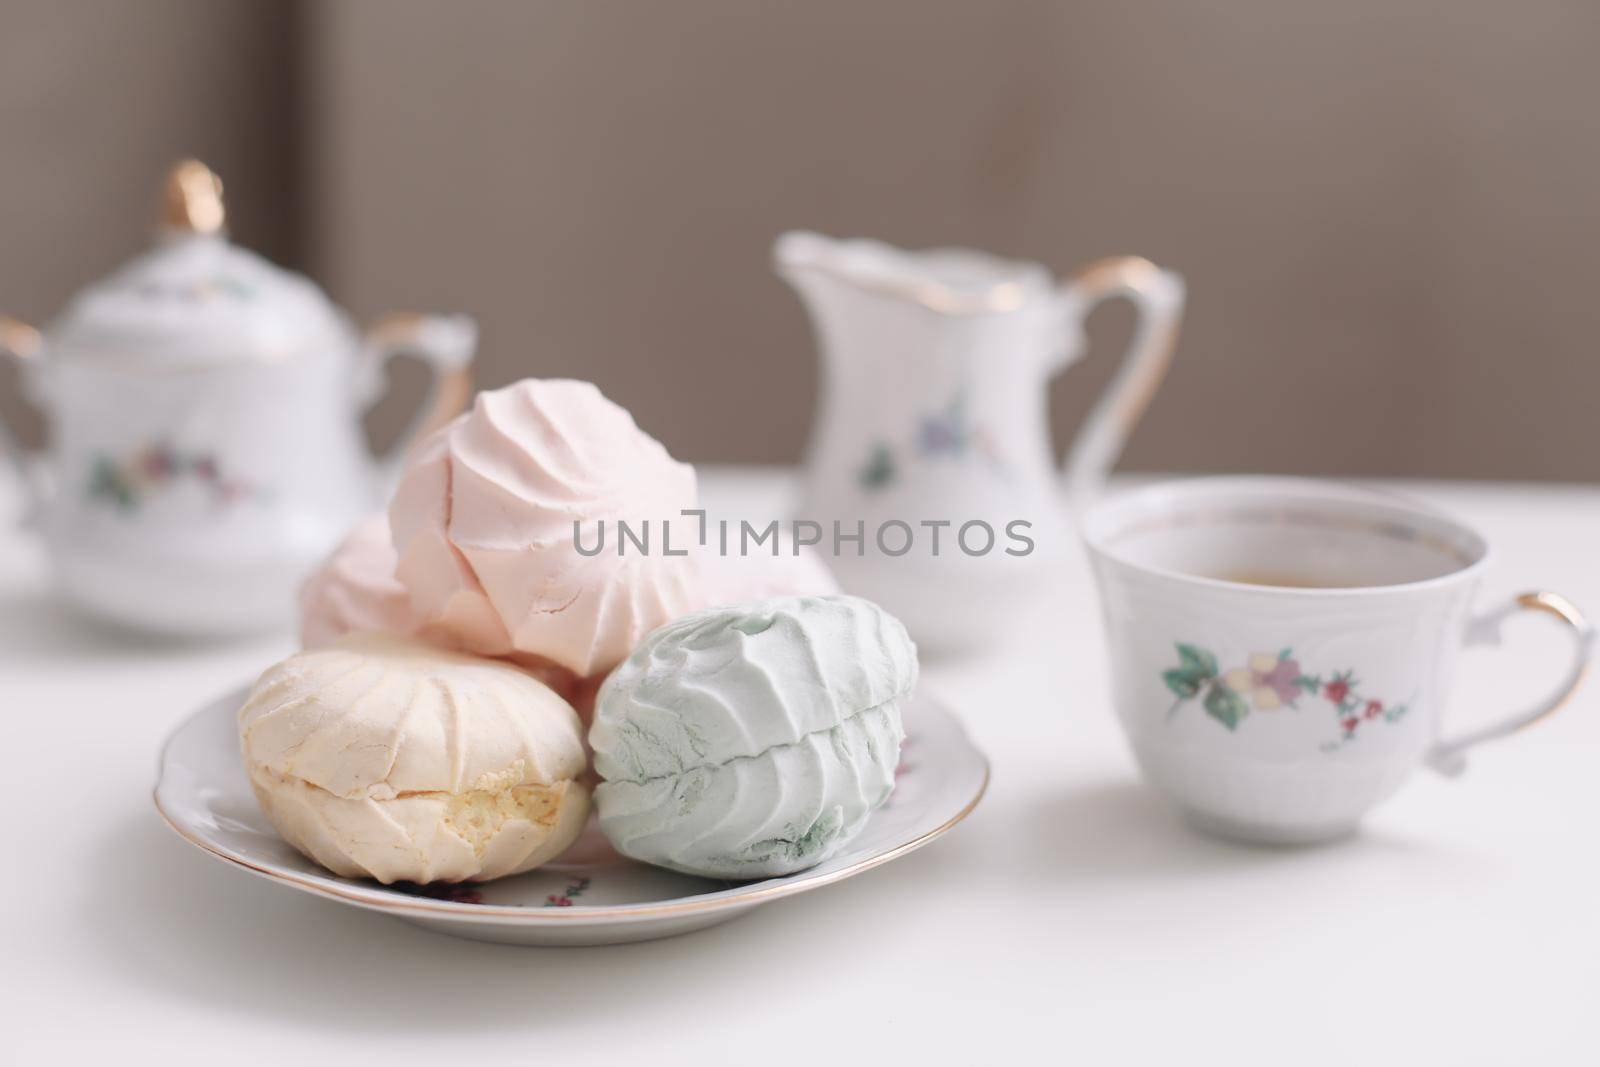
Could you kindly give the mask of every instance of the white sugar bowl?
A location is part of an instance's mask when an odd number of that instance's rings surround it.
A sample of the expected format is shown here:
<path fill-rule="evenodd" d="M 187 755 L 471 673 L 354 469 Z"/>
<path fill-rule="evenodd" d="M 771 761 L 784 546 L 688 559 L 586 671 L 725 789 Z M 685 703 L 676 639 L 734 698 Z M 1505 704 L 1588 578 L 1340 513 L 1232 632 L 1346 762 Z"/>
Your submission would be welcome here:
<path fill-rule="evenodd" d="M 361 515 L 380 505 L 391 470 L 412 438 L 458 411 L 468 394 L 477 327 L 468 317 L 389 316 L 363 336 L 315 284 L 227 241 L 220 180 L 192 159 L 176 166 L 167 181 L 165 215 L 155 247 L 77 295 L 43 334 L 13 319 L 0 318 L 0 349 L 19 364 L 26 393 L 45 413 L 49 439 L 41 462 L 28 463 L 11 447 L 65 596 L 95 616 L 141 628 L 196 635 L 257 631 L 289 622 L 297 582 Z M 431 398 L 388 454 L 374 457 L 364 440 L 360 417 L 380 396 L 386 362 L 397 353 L 418 356 L 432 371 Z"/>

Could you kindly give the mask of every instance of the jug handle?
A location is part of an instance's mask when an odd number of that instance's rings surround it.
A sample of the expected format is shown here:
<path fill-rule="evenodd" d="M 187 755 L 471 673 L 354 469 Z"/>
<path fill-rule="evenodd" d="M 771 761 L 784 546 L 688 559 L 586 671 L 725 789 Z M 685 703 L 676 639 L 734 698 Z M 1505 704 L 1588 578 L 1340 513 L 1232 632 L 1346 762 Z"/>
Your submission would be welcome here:
<path fill-rule="evenodd" d="M 376 458 L 385 493 L 397 477 L 399 469 L 414 442 L 443 425 L 463 410 L 472 388 L 471 367 L 477 341 L 477 327 L 474 319 L 464 315 L 439 316 L 414 313 L 394 313 L 381 317 L 364 334 L 358 382 L 358 398 L 363 412 L 380 400 L 388 362 L 397 355 L 410 354 L 424 361 L 432 378 L 426 398 L 388 450 Z"/>
<path fill-rule="evenodd" d="M 1185 302 L 1185 286 L 1182 277 L 1135 255 L 1099 259 L 1076 272 L 1062 287 L 1069 315 L 1080 324 L 1101 301 L 1122 296 L 1135 305 L 1137 321 L 1120 369 L 1095 404 L 1066 455 L 1065 470 L 1066 490 L 1078 516 L 1085 514 L 1092 499 L 1098 495 L 1127 440 L 1165 376 L 1174 351 Z"/>
<path fill-rule="evenodd" d="M 37 369 L 42 349 L 42 337 L 37 329 L 15 318 L 0 314 L 0 354 L 16 364 L 19 372 L 25 375 Z M 43 505 L 43 490 L 20 443 L 4 422 L 0 419 L 0 451 L 4 451 L 14 469 L 17 483 L 24 497 L 24 522 L 35 519 Z"/>

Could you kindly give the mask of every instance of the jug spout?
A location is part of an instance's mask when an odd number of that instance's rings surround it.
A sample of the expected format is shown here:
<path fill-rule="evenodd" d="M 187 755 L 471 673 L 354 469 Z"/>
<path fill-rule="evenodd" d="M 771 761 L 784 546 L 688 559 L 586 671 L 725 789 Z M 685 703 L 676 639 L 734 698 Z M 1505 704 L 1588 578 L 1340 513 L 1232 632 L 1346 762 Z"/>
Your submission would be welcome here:
<path fill-rule="evenodd" d="M 963 248 L 907 251 L 873 240 L 834 238 L 798 230 L 778 237 L 773 255 L 776 272 L 795 288 L 810 315 L 824 363 L 836 371 L 830 383 L 882 392 L 909 374 L 937 392 L 1000 374 L 1020 385 L 1038 382 L 1058 365 L 1074 342 L 1065 315 L 1065 303 L 1049 272 L 1039 264 L 1007 260 Z"/>
<path fill-rule="evenodd" d="M 773 250 L 773 265 L 776 273 L 796 291 L 809 311 L 814 315 L 820 311 L 824 290 L 830 286 L 840 284 L 843 280 L 833 268 L 835 242 L 819 234 L 796 231 L 782 234 L 775 242 Z"/>
<path fill-rule="evenodd" d="M 774 247 L 774 262 L 778 273 L 805 293 L 824 280 L 856 291 L 910 304 L 943 314 L 991 314 L 1017 311 L 1034 298 L 1052 295 L 1051 275 L 1039 264 L 1010 261 L 966 249 L 936 249 L 911 253 L 874 240 L 838 239 L 808 231 L 792 231 L 779 236 Z"/>

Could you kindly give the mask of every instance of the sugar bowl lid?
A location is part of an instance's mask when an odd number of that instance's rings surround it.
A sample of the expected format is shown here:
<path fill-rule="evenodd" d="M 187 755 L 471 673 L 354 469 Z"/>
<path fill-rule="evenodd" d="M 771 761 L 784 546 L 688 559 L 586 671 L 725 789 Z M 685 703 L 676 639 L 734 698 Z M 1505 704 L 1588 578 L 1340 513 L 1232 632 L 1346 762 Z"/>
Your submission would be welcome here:
<path fill-rule="evenodd" d="M 51 357 L 95 356 L 155 363 L 211 364 L 284 358 L 312 343 L 349 338 L 351 330 L 345 317 L 313 282 L 227 240 L 221 180 L 200 161 L 189 159 L 174 165 L 165 182 L 161 223 L 154 247 L 78 293 L 48 332 Z"/>

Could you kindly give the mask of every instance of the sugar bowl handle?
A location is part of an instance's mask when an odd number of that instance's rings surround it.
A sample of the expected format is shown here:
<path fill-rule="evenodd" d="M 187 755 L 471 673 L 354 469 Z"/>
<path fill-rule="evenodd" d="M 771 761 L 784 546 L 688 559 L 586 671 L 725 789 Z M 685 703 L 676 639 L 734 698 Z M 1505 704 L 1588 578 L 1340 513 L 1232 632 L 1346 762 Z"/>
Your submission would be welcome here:
<path fill-rule="evenodd" d="M 364 411 L 376 403 L 383 393 L 388 362 L 397 355 L 412 355 L 426 363 L 432 378 L 426 399 L 388 450 L 378 458 L 379 473 L 387 485 L 392 481 L 413 442 L 447 422 L 463 409 L 472 389 L 471 366 L 477 342 L 477 327 L 474 319 L 464 315 L 436 316 L 413 313 L 394 313 L 383 317 L 365 333 L 361 354 L 359 400 Z"/>
<path fill-rule="evenodd" d="M 1173 355 L 1185 301 L 1185 284 L 1180 276 L 1135 255 L 1096 260 L 1073 275 L 1062 288 L 1068 315 L 1080 324 L 1099 302 L 1121 296 L 1134 303 L 1138 319 L 1121 367 L 1090 412 L 1068 452 L 1065 468 L 1066 486 L 1079 516 L 1085 512 L 1092 497 L 1098 494 L 1134 428 L 1163 379 Z"/>
<path fill-rule="evenodd" d="M 37 373 L 42 344 L 42 339 L 38 330 L 17 319 L 0 314 L 0 356 L 14 363 L 20 375 L 27 376 Z M 25 519 L 34 519 L 42 506 L 45 494 L 18 440 L 0 418 L 0 451 L 4 451 L 15 471 L 17 482 L 25 496 Z"/>
<path fill-rule="evenodd" d="M 1446 776 L 1455 776 L 1465 769 L 1465 753 L 1480 743 L 1505 737 L 1554 713 L 1568 701 L 1585 678 L 1596 647 L 1596 628 L 1571 601 L 1557 593 L 1541 591 L 1523 593 L 1504 606 L 1474 618 L 1468 623 L 1464 636 L 1465 645 L 1499 645 L 1501 625 L 1509 617 L 1522 611 L 1545 613 L 1564 623 L 1572 644 L 1572 658 L 1568 672 L 1556 688 L 1533 707 L 1455 738 L 1440 740 L 1426 758 L 1428 765 Z"/>

